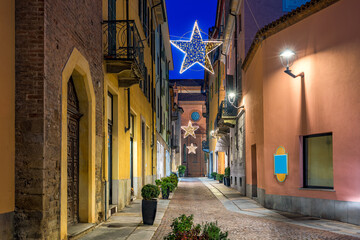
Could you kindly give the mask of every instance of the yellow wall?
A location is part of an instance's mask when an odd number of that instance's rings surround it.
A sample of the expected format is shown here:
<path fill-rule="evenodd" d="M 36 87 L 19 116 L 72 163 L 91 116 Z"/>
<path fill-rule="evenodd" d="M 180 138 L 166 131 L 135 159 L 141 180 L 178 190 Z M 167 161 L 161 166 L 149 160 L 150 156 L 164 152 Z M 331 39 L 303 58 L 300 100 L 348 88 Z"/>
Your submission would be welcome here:
<path fill-rule="evenodd" d="M 0 71 L 0 131 L 0 151 L 1 155 L 0 166 L 0 214 L 3 213 L 14 211 L 15 202 L 14 198 L 15 194 L 15 172 L 14 168 L 15 162 L 15 5 L 13 0 L 2 0 L 0 3 Z"/>
<path fill-rule="evenodd" d="M 117 104 L 117 114 L 114 109 L 114 115 L 118 122 L 112 125 L 117 125 L 117 130 L 115 134 L 113 130 L 113 155 L 118 154 L 117 156 L 113 156 L 113 179 L 130 179 L 130 131 L 125 132 L 124 128 L 128 126 L 128 113 L 127 92 L 126 88 L 119 88 L 117 74 L 105 74 L 105 82 L 104 97 L 107 97 L 107 92 L 110 92 L 114 97 L 114 108 Z M 151 139 L 152 130 L 155 129 L 155 113 L 153 121 L 151 121 L 152 115 L 152 108 L 145 95 L 139 87 L 139 83 L 130 87 L 130 110 L 134 117 L 134 140 L 133 145 L 134 154 L 133 158 L 134 162 L 134 177 L 142 177 L 142 160 L 141 137 L 141 122 L 144 121 L 145 125 L 146 140 L 145 145 L 145 162 L 146 166 L 145 171 L 145 176 L 156 175 L 156 142 L 154 138 L 154 150 L 152 163 L 151 158 Z M 138 1 L 129 1 L 129 20 L 134 20 L 142 40 L 146 38 L 138 14 Z M 151 70 L 156 68 L 152 66 L 151 49 L 150 45 L 147 40 L 143 41 L 144 47 L 144 58 L 147 69 L 150 76 L 153 74 Z M 126 0 L 119 0 L 117 3 L 116 16 L 118 20 L 122 20 L 126 19 Z M 107 1 L 103 1 L 103 19 L 107 20 L 108 12 Z M 104 130 L 106 142 L 108 137 L 108 126 L 106 121 Z M 104 172 L 104 179 L 108 177 L 107 168 L 107 161 L 105 161 Z M 105 159 L 108 159 L 108 147 L 106 143 L 105 148 Z M 107 112 L 103 111 L 105 115 L 104 120 L 107 121 Z M 105 109 L 107 109 L 107 101 L 105 101 Z M 152 85 L 155 86 L 155 77 Z M 153 129 L 150 125 L 153 124 Z"/>
<path fill-rule="evenodd" d="M 219 106 L 224 99 L 225 95 L 224 85 L 224 81 L 225 77 L 224 70 L 225 65 L 221 61 L 217 61 L 214 66 L 214 74 L 210 76 L 209 77 L 210 81 L 209 82 L 209 86 L 213 86 L 213 88 L 212 93 L 208 93 L 213 97 L 210 98 L 209 107 L 209 131 L 210 133 L 212 130 L 216 130 L 214 128 L 214 123 L 216 120 L 216 114 L 217 116 Z M 210 138 L 210 142 L 209 145 L 210 151 L 214 151 L 215 150 L 216 142 L 217 142 L 215 138 Z M 218 81 L 218 77 L 220 77 L 219 86 L 220 91 L 217 92 L 216 88 L 217 84 L 216 81 Z M 219 70 L 221 71 L 219 75 Z M 219 64 L 220 62 L 220 66 L 219 68 Z M 218 100 L 219 97 L 219 102 Z"/>

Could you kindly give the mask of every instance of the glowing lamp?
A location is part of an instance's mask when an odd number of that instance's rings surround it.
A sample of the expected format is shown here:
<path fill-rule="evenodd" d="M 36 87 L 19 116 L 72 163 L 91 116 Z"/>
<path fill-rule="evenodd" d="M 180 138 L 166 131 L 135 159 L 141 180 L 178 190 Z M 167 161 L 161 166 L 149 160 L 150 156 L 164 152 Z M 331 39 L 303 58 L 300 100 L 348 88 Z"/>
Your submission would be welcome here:
<path fill-rule="evenodd" d="M 293 64 L 295 59 L 296 53 L 291 50 L 287 49 L 281 53 L 280 56 L 280 60 L 282 64 L 286 69 L 284 72 L 294 78 L 295 78 L 299 76 L 304 77 L 304 73 L 303 72 L 297 75 L 295 75 L 291 72 L 290 68 Z"/>
<path fill-rule="evenodd" d="M 233 103 L 235 103 L 236 95 L 236 93 L 234 92 L 229 92 L 227 96 L 228 96 L 228 102 L 234 107 L 238 109 L 243 108 L 244 108 L 243 104 L 242 106 L 237 106 Z"/>
<path fill-rule="evenodd" d="M 236 96 L 237 95 L 233 92 L 230 92 L 228 95 L 228 99 L 231 104 L 234 104 Z"/>

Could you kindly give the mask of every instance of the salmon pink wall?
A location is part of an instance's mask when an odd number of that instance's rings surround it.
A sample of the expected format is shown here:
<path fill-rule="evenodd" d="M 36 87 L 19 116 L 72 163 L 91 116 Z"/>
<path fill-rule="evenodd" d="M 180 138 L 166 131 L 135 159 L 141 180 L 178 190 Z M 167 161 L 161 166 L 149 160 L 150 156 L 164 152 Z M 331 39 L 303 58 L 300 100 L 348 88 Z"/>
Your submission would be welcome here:
<path fill-rule="evenodd" d="M 262 42 L 248 68 L 244 73 L 243 83 L 246 112 L 246 139 L 247 183 L 251 185 L 251 145 L 257 143 L 258 187 L 265 189 L 267 194 L 285 195 L 360 202 L 360 125 L 360 69 L 358 65 L 360 58 L 360 31 L 358 25 L 360 18 L 358 11 L 360 7 L 360 0 L 342 0 L 273 35 Z M 308 190 L 301 190 L 303 181 L 302 158 L 301 135 L 333 132 L 333 165 L 334 191 Z M 273 156 L 278 146 L 284 146 L 289 156 L 289 174 L 284 183 L 278 183 L 274 176 L 274 169 Z M 304 72 L 305 78 L 293 78 L 284 73 L 284 69 L 279 60 L 279 53 L 286 48 L 291 48 L 297 53 L 297 58 L 291 68 L 294 74 Z"/>

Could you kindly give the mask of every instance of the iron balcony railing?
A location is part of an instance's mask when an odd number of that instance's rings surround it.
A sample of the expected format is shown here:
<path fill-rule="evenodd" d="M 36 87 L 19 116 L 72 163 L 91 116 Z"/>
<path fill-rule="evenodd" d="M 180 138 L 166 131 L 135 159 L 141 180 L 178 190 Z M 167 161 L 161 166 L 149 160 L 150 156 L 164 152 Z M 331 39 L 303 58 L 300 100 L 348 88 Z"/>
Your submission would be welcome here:
<path fill-rule="evenodd" d="M 109 60 L 132 61 L 138 67 L 142 74 L 146 73 L 145 72 L 144 55 L 144 46 L 141 40 L 140 35 L 136 27 L 134 20 L 114 20 L 110 21 L 103 21 L 104 55 L 105 60 Z"/>
<path fill-rule="evenodd" d="M 225 100 L 221 102 L 220 108 L 221 118 L 236 118 L 237 116 L 238 111 L 231 103 L 226 100 Z"/>
<path fill-rule="evenodd" d="M 237 114 L 238 113 L 237 109 L 226 100 L 225 100 L 223 101 L 222 101 L 219 107 L 219 110 L 214 123 L 214 129 L 217 129 L 219 133 L 224 133 L 229 131 L 229 128 L 235 127 Z"/>

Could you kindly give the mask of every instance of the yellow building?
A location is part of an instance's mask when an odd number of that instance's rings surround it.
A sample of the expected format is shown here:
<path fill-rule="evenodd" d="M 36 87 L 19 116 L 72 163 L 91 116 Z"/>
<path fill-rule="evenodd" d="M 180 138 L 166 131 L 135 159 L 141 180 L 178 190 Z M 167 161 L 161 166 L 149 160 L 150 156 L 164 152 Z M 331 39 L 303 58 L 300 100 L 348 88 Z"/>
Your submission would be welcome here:
<path fill-rule="evenodd" d="M 225 97 L 225 90 L 224 86 L 225 78 L 225 64 L 221 60 L 220 56 L 218 56 L 213 65 L 214 70 L 214 74 L 207 74 L 208 78 L 209 94 L 208 99 L 209 111 L 208 115 L 209 119 L 209 128 L 208 130 L 210 134 L 209 143 L 209 173 L 214 172 L 224 174 L 225 166 L 225 152 L 217 148 L 218 144 L 218 139 L 224 134 L 221 130 L 217 125 L 219 116 L 219 109 Z M 220 49 L 217 53 L 219 54 Z"/>
<path fill-rule="evenodd" d="M 1 76 L 0 87 L 0 133 L 0 150 L 1 154 L 0 167 L 0 237 L 6 239 L 10 239 L 12 232 L 12 218 L 15 205 L 15 121 L 15 3 L 11 0 L 3 0 L 0 4 L 0 53 L 0 72 Z"/>
<path fill-rule="evenodd" d="M 105 71 L 104 84 L 104 116 L 104 133 L 106 141 L 104 155 L 106 160 L 103 169 L 104 179 L 107 183 L 106 193 L 108 206 L 110 210 L 115 206 L 122 208 L 131 201 L 131 192 L 136 197 L 140 197 L 142 185 L 153 183 L 156 175 L 156 140 L 154 104 L 155 70 L 154 52 L 155 44 L 153 30 L 165 20 L 164 5 L 163 1 L 133 1 L 123 0 L 113 1 L 103 0 L 103 18 L 104 67 Z M 156 14 L 148 14 L 152 12 Z"/>

